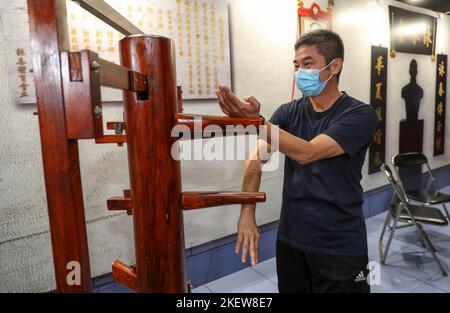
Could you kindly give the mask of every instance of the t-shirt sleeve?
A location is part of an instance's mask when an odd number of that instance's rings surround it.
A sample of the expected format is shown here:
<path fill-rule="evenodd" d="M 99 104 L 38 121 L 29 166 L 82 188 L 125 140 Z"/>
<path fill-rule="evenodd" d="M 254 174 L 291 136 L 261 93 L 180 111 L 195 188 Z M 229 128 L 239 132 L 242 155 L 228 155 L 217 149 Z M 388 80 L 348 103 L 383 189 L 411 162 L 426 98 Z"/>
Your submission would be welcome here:
<path fill-rule="evenodd" d="M 275 125 L 284 130 L 286 130 L 287 120 L 287 104 L 283 104 L 277 108 L 269 120 L 269 122 Z"/>
<path fill-rule="evenodd" d="M 323 133 L 334 139 L 350 157 L 354 156 L 364 147 L 370 144 L 373 140 L 377 126 L 377 119 L 376 114 L 372 107 L 368 105 L 363 106 L 345 113 Z"/>

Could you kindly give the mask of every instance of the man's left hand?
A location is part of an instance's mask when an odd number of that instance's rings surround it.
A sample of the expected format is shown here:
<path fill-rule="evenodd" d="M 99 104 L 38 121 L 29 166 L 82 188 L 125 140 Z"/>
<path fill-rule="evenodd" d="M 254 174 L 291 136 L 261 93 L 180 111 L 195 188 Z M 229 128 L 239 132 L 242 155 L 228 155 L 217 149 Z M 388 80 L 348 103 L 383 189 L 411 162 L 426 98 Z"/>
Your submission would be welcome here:
<path fill-rule="evenodd" d="M 218 101 L 222 111 L 226 114 L 231 117 L 258 117 L 260 113 L 261 104 L 258 100 L 253 97 L 247 97 L 241 100 L 235 95 L 231 91 L 228 87 L 223 86 L 219 86 L 219 90 L 216 91 L 217 95 L 219 99 Z"/>

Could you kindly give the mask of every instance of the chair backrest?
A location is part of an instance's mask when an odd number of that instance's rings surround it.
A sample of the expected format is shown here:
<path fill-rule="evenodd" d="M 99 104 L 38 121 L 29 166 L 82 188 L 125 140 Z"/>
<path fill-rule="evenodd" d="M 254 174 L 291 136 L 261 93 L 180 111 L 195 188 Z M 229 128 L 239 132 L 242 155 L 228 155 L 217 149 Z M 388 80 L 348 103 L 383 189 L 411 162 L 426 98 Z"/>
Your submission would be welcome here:
<path fill-rule="evenodd" d="M 435 179 L 431 171 L 431 168 L 429 164 L 426 156 L 421 153 L 413 152 L 411 153 L 397 154 L 392 157 L 392 162 L 395 167 L 399 169 L 403 169 L 408 170 L 422 165 L 426 165 L 426 167 L 428 174 L 428 181 L 426 189 L 430 190 L 438 190 L 439 188 Z M 419 177 L 421 174 L 419 172 Z M 419 186 L 415 188 L 420 188 Z"/>
<path fill-rule="evenodd" d="M 383 163 L 380 168 L 383 171 L 392 187 L 393 187 L 395 193 L 402 203 L 403 202 L 404 204 L 408 204 L 408 198 L 406 193 L 400 181 L 396 180 L 392 170 L 391 169 L 387 164 Z"/>
<path fill-rule="evenodd" d="M 428 164 L 428 160 L 426 156 L 424 154 L 420 153 L 413 152 L 411 153 L 397 154 L 392 157 L 392 164 L 398 168 L 412 168 L 426 164 Z"/>

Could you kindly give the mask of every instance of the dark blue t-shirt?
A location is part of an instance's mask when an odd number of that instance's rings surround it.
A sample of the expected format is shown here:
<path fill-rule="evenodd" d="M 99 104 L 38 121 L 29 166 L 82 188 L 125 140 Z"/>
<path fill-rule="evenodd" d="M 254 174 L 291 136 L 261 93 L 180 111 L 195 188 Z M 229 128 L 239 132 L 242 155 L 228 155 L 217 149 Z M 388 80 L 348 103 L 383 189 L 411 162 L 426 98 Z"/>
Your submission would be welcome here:
<path fill-rule="evenodd" d="M 353 98 L 344 93 L 331 108 L 324 112 L 315 112 L 308 96 L 280 106 L 270 119 L 271 123 L 292 134 L 305 140 L 310 141 L 320 134 L 328 135 L 338 143 L 346 153 L 340 156 L 303 165 L 286 156 L 281 214 L 278 232 L 278 239 L 298 249 L 312 253 L 328 255 L 367 255 L 366 227 L 362 210 L 363 192 L 360 182 L 362 178 L 362 170 L 367 150 L 373 139 L 377 124 L 377 117 L 372 107 Z"/>

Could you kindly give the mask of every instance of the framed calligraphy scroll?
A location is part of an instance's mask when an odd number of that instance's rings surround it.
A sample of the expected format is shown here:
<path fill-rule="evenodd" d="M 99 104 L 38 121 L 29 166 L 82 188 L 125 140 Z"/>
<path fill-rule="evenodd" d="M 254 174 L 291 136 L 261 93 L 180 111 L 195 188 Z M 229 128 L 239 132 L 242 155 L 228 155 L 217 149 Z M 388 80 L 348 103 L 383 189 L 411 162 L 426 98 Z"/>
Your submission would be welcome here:
<path fill-rule="evenodd" d="M 215 89 L 218 84 L 231 85 L 231 71 L 228 14 L 228 8 L 225 0 L 136 0 L 132 1 L 106 0 L 108 4 L 146 33 L 168 37 L 174 40 L 176 48 L 178 85 L 183 86 L 183 99 L 216 99 Z M 26 0 L 15 0 L 13 1 L 0 1 L 0 15 L 3 25 L 3 37 L 8 69 L 10 93 L 15 103 L 36 103 L 31 62 L 29 25 Z M 101 58 L 116 63 L 120 63 L 118 43 L 124 36 L 85 11 L 74 2 L 66 0 L 71 52 L 87 49 L 97 52 Z M 122 92 L 108 88 L 102 88 L 102 101 L 122 101 Z"/>
<path fill-rule="evenodd" d="M 446 107 L 446 93 L 447 79 L 448 59 L 447 55 L 442 55 L 438 54 L 437 57 L 436 89 L 436 100 L 435 119 L 434 142 L 434 156 L 436 156 L 444 154 L 445 147 Z"/>
<path fill-rule="evenodd" d="M 397 52 L 427 55 L 431 55 L 433 62 L 435 59 L 436 36 L 437 24 L 437 19 L 431 16 L 410 11 L 391 6 L 389 7 L 391 41 L 390 57 L 395 57 Z"/>
<path fill-rule="evenodd" d="M 372 46 L 371 59 L 371 104 L 376 113 L 378 123 L 373 142 L 369 149 L 369 174 L 373 174 L 380 171 L 380 166 L 385 162 L 386 140 L 386 108 L 387 86 L 388 56 L 388 49 L 386 48 L 376 46 Z"/>

